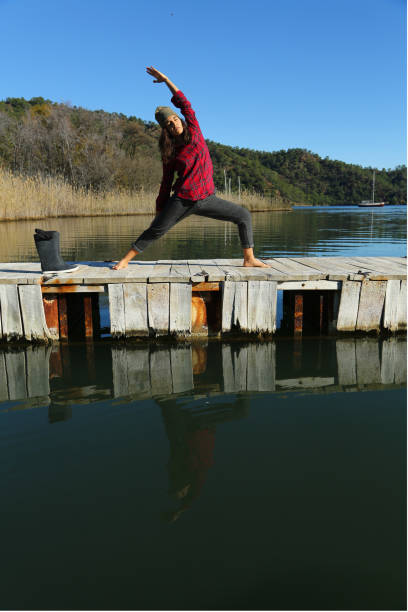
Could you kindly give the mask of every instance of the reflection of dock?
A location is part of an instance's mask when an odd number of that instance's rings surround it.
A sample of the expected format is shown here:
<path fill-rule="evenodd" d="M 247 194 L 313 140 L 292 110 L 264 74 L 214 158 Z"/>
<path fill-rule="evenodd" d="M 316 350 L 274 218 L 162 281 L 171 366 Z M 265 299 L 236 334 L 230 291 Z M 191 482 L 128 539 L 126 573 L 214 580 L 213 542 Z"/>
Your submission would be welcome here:
<path fill-rule="evenodd" d="M 406 329 L 406 260 L 400 257 L 311 257 L 307 258 L 275 258 L 268 260 L 271 268 L 243 268 L 240 260 L 203 260 L 132 262 L 126 270 L 115 271 L 102 262 L 87 262 L 72 274 L 46 277 L 40 273 L 39 264 L 2 264 L 0 271 L 1 332 L 3 341 L 25 340 L 35 342 L 75 337 L 90 339 L 100 334 L 99 294 L 106 293 L 109 299 L 110 331 L 113 338 L 160 336 L 228 335 L 235 332 L 241 334 L 273 335 L 276 330 L 277 291 L 284 291 L 284 328 L 286 333 L 298 336 L 309 328 L 319 333 L 387 330 L 391 333 Z"/>
<path fill-rule="evenodd" d="M 24 349 L 0 352 L 0 398 L 1 402 L 20 401 L 21 406 L 48 405 L 61 409 L 65 406 L 88 403 L 115 398 L 127 401 L 153 398 L 170 399 L 175 396 L 204 397 L 227 394 L 280 393 L 292 392 L 315 393 L 374 390 L 402 387 L 406 380 L 406 340 L 401 337 L 392 337 L 382 340 L 371 338 L 347 338 L 317 342 L 276 340 L 241 344 L 227 342 L 202 344 L 178 343 L 160 345 L 149 343 L 142 345 L 92 344 L 85 350 L 83 345 L 28 346 Z"/>

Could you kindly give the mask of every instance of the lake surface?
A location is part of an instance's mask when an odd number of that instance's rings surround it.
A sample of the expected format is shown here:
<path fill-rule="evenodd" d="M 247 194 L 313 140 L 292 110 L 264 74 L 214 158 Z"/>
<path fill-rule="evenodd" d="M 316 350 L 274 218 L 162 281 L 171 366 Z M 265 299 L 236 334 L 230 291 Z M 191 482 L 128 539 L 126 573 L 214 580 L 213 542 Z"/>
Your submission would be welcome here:
<path fill-rule="evenodd" d="M 110 341 L 0 351 L 0 407 L 1 557 L 0 577 L 1 609 L 404 609 L 406 592 L 406 338 L 356 338 L 314 337 L 296 341 L 285 337 L 266 342 L 208 341 L 185 343 L 147 341 L 123 344 Z M 287 212 L 253 214 L 257 256 L 330 255 L 405 256 L 406 208 L 390 207 L 371 211 L 353 208 L 300 208 Z M 32 237 L 35 227 L 60 230 L 63 257 L 69 260 L 117 260 L 149 222 L 149 217 L 121 217 L 8 223 L 0 225 L 0 261 L 38 261 Z M 146 251 L 143 260 L 240 257 L 240 247 L 234 226 L 191 217 Z"/>

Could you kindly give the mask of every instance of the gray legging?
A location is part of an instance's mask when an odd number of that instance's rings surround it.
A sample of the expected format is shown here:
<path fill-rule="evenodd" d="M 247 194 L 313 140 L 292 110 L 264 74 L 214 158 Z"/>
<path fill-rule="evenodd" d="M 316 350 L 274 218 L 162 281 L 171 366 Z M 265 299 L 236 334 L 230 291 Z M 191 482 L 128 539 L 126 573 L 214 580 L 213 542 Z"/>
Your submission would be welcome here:
<path fill-rule="evenodd" d="M 187 200 L 176 196 L 171 197 L 160 212 L 156 216 L 148 229 L 143 232 L 136 241 L 132 243 L 131 247 L 140 253 L 153 241 L 161 237 L 175 224 L 193 214 L 219 220 L 233 222 L 238 226 L 240 240 L 243 248 L 250 248 L 254 247 L 253 240 L 251 216 L 248 210 L 231 202 L 222 199 L 212 195 L 202 200 L 194 201 Z"/>

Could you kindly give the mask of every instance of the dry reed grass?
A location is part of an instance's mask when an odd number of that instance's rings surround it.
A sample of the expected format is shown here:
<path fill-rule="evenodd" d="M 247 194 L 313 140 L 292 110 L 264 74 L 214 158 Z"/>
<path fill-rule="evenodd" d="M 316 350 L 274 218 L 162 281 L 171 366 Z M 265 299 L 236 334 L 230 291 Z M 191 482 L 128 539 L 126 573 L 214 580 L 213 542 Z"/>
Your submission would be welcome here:
<path fill-rule="evenodd" d="M 231 201 L 247 208 L 252 212 L 266 212 L 276 210 L 291 210 L 291 204 L 287 203 L 282 199 L 276 198 L 275 199 L 266 197 L 254 192 L 245 189 L 241 191 L 241 195 L 240 199 L 238 193 L 230 192 L 223 192 L 219 195 L 224 199 Z"/>
<path fill-rule="evenodd" d="M 36 219 L 58 217 L 85 216 L 109 216 L 147 214 L 155 215 L 155 202 L 157 193 L 149 192 L 142 189 L 137 192 L 117 189 L 113 191 L 102 193 L 97 193 L 90 190 L 73 188 L 69 183 L 60 178 L 28 177 L 13 174 L 9 170 L 0 168 L 0 220 Z M 274 202 L 259 195 L 248 192 L 243 192 L 239 201 L 237 194 L 226 194 L 225 198 L 240 204 L 252 211 L 279 210 L 291 207 L 278 202 Z"/>

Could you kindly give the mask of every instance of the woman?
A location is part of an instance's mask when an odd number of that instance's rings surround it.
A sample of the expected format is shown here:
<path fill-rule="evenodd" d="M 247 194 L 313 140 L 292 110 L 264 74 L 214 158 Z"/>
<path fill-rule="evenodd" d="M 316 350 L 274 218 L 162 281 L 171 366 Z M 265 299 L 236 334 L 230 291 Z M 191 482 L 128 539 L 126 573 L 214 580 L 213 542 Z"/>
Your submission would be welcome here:
<path fill-rule="evenodd" d="M 154 240 L 165 234 L 170 228 L 183 219 L 193 214 L 235 223 L 238 227 L 239 235 L 244 255 L 243 267 L 270 267 L 254 257 L 251 217 L 248 210 L 235 204 L 214 196 L 213 169 L 209 152 L 193 110 L 183 93 L 163 74 L 151 66 L 146 71 L 155 78 L 154 83 L 164 82 L 173 94 L 171 102 L 180 109 L 184 117 L 184 122 L 170 107 L 157 107 L 155 117 L 162 129 L 159 145 L 163 163 L 163 177 L 158 197 L 156 201 L 156 216 L 149 228 L 142 233 L 128 252 L 112 269 L 120 270 L 127 266 L 130 260 L 140 253 Z M 177 181 L 173 184 L 175 173 L 177 173 Z M 169 196 L 173 189 L 173 197 Z"/>

